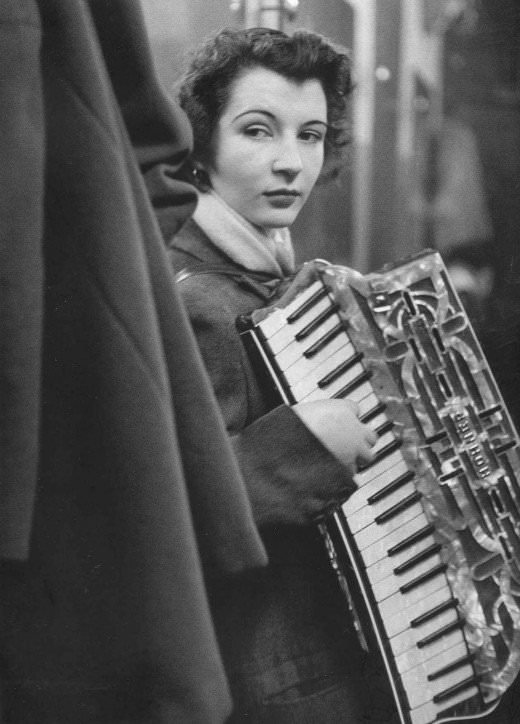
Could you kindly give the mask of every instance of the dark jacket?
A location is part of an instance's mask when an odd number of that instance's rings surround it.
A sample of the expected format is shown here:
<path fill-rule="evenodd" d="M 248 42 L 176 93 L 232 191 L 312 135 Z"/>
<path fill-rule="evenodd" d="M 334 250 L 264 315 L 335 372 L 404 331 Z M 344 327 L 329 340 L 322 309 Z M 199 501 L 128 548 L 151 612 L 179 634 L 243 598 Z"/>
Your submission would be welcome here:
<path fill-rule="evenodd" d="M 263 539 L 270 557 L 267 569 L 233 579 L 222 578 L 211 586 L 212 609 L 218 637 L 239 716 L 249 711 L 248 721 L 263 721 L 262 716 L 274 721 L 285 721 L 284 715 L 295 717 L 286 721 L 358 721 L 348 716 L 357 711 L 356 678 L 351 666 L 361 651 L 352 632 L 349 613 L 326 555 L 322 539 L 314 526 L 301 527 L 280 525 L 263 530 Z M 282 405 L 271 409 L 236 330 L 235 318 L 267 304 L 271 297 L 273 284 L 248 283 L 247 271 L 235 264 L 214 246 L 191 219 L 170 244 L 171 259 L 176 272 L 186 268 L 196 272 L 178 282 L 247 485 L 251 487 L 260 482 L 262 477 L 337 476 L 345 481 L 345 470 L 321 445 L 288 407 Z M 342 703 L 341 717 L 323 706 L 323 691 L 332 687 Z M 218 265 L 239 276 L 208 272 L 208 265 Z"/>

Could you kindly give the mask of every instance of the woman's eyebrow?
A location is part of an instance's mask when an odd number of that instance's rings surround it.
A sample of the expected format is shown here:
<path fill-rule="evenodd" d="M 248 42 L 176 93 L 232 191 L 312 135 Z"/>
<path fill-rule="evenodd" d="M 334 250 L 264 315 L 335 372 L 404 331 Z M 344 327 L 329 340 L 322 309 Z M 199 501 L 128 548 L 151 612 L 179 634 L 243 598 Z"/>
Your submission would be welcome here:
<path fill-rule="evenodd" d="M 327 122 L 320 119 L 315 119 L 317 120 L 312 120 L 306 121 L 301 125 L 309 125 L 318 124 L 328 127 L 328 123 Z"/>
<path fill-rule="evenodd" d="M 276 115 L 268 110 L 262 109 L 258 109 L 254 108 L 252 109 L 248 109 L 237 114 L 232 120 L 235 121 L 246 115 L 255 113 L 259 114 L 264 115 L 276 121 Z M 319 124 L 328 127 L 328 123 L 320 119 L 313 119 L 304 121 L 301 125 L 304 126 L 308 125 Z"/>
<path fill-rule="evenodd" d="M 275 115 L 271 112 L 264 109 L 258 109 L 254 108 L 252 109 L 248 109 L 239 113 L 235 116 L 233 120 L 237 120 L 245 115 L 255 113 L 265 115 L 275 120 Z"/>

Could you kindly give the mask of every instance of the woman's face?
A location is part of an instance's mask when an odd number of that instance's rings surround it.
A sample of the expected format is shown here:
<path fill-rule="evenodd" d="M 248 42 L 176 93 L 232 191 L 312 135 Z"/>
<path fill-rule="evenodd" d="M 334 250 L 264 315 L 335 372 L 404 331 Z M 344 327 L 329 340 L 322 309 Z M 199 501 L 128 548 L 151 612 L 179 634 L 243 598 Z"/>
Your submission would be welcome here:
<path fill-rule="evenodd" d="M 308 197 L 321 171 L 324 157 L 324 142 L 327 126 L 327 101 L 319 80 L 311 79 L 298 83 L 264 67 L 255 67 L 245 71 L 236 78 L 231 86 L 229 100 L 219 120 L 212 140 L 211 161 L 206 168 L 212 187 L 228 205 L 254 225 L 264 229 L 287 226 L 292 224 Z"/>

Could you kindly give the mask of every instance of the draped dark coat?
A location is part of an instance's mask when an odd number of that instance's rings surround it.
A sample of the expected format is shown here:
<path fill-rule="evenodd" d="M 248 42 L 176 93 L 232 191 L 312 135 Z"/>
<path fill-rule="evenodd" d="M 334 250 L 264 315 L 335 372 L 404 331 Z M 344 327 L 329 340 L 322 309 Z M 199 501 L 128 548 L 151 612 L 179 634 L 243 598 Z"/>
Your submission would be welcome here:
<path fill-rule="evenodd" d="M 150 183 L 165 226 L 173 233 L 194 208 L 194 192 L 173 178 L 190 149 L 191 133 L 183 114 L 167 101 L 155 79 L 137 2 L 120 0 L 86 3 L 79 0 L 9 0 L 0 4 L 0 252 L 0 443 L 0 669 L 2 721 L 29 724 L 148 722 L 223 722 L 232 706 L 207 601 L 205 577 L 235 573 L 267 562 L 251 514 L 248 499 L 175 285 L 159 230 L 131 144 Z"/>

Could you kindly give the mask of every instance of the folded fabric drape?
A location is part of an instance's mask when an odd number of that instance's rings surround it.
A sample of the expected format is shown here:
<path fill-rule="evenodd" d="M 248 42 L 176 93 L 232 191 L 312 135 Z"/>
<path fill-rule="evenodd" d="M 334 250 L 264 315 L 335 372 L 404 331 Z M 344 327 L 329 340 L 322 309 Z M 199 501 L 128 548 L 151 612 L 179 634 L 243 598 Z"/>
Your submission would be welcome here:
<path fill-rule="evenodd" d="M 0 310 L 1 371 L 0 376 L 0 665 L 2 721 L 47 724 L 141 722 L 223 722 L 231 705 L 206 597 L 205 577 L 235 573 L 265 563 L 265 553 L 256 530 L 242 481 L 173 278 L 137 161 L 155 177 L 156 197 L 170 228 L 177 228 L 194 209 L 195 193 L 174 177 L 190 149 L 191 135 L 181 111 L 171 105 L 156 82 L 138 4 L 121 0 L 11 0 L 0 5 L 0 97 L 2 105 L 0 143 Z"/>

